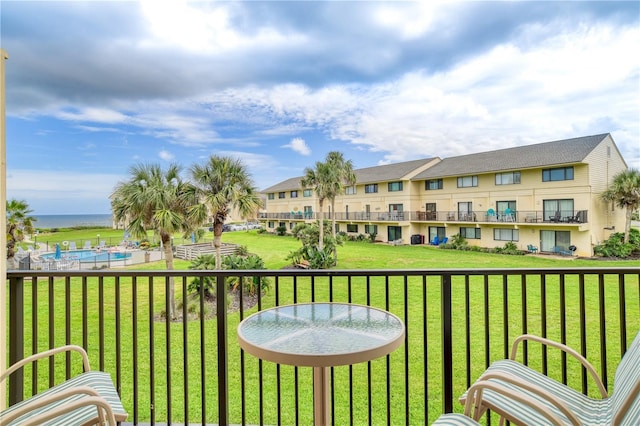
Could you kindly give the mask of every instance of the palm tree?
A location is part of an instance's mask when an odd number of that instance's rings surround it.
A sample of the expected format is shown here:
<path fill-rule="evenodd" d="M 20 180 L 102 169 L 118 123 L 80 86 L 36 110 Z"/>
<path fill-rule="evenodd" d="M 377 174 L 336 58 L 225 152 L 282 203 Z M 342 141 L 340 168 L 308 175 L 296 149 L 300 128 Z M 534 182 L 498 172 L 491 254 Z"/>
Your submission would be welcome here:
<path fill-rule="evenodd" d="M 612 202 L 617 206 L 626 210 L 625 232 L 624 241 L 628 244 L 630 232 L 632 213 L 640 208 L 640 171 L 637 169 L 628 169 L 615 175 L 611 184 L 601 195 L 602 199 L 607 202 Z"/>
<path fill-rule="evenodd" d="M 356 181 L 356 177 L 353 168 L 353 164 L 351 160 L 346 161 L 342 153 L 337 151 L 332 151 L 328 153 L 325 161 L 329 166 L 330 177 L 329 182 L 330 189 L 328 196 L 331 204 L 332 234 L 334 238 L 336 234 L 335 201 L 336 196 L 344 194 L 347 186 L 355 185 Z"/>
<path fill-rule="evenodd" d="M 216 268 L 221 270 L 221 243 L 222 229 L 231 209 L 236 208 L 244 219 L 256 213 L 261 204 L 261 200 L 247 170 L 241 161 L 233 158 L 212 155 L 205 165 L 195 165 L 190 169 L 197 195 L 201 202 L 192 207 L 190 215 L 195 222 L 204 223 L 210 213 L 213 217 L 213 228 L 214 238 L 213 245 L 216 251 Z"/>
<path fill-rule="evenodd" d="M 315 191 L 318 198 L 319 216 L 319 236 L 318 247 L 319 251 L 323 251 L 324 243 L 324 219 L 323 206 L 325 199 L 327 199 L 331 193 L 332 189 L 330 184 L 331 174 L 330 170 L 331 166 L 329 164 L 321 162 L 315 162 L 315 168 L 305 168 L 303 177 L 301 180 L 301 186 L 304 188 L 313 188 Z"/>
<path fill-rule="evenodd" d="M 178 165 L 172 164 L 164 171 L 160 165 L 149 165 L 142 164 L 131 167 L 130 172 L 131 176 L 129 180 L 118 183 L 111 197 L 112 211 L 116 221 L 124 223 L 130 234 L 137 238 L 147 238 L 147 232 L 152 229 L 160 238 L 164 252 L 165 261 L 167 270 L 174 270 L 172 243 L 171 238 L 174 233 L 183 232 L 186 236 L 196 228 L 197 223 L 191 222 L 188 215 L 189 210 L 197 201 L 193 187 L 189 184 L 183 181 L 180 175 L 181 169 Z M 169 317 L 174 320 L 176 311 L 173 278 L 170 278 L 170 298 Z"/>
<path fill-rule="evenodd" d="M 26 201 L 13 199 L 6 201 L 6 224 L 7 228 L 6 232 L 7 238 L 7 269 L 16 269 L 15 258 L 15 249 L 16 243 L 23 240 L 26 234 L 32 234 L 34 230 L 33 223 L 37 220 L 29 215 L 32 211 L 29 207 Z"/>

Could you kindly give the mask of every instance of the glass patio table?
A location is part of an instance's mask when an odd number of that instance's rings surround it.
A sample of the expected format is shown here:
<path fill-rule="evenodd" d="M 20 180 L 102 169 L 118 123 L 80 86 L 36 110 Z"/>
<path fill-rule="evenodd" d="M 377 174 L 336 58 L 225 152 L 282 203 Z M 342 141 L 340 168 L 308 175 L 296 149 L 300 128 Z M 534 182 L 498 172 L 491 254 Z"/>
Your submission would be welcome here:
<path fill-rule="evenodd" d="M 241 349 L 261 359 L 287 365 L 314 367 L 314 424 L 318 426 L 328 424 L 330 412 L 329 385 L 329 367 L 352 364 L 369 361 L 388 354 L 398 348 L 404 342 L 405 330 L 404 323 L 396 316 L 383 310 L 367 306 L 339 303 L 308 303 L 276 307 L 258 312 L 244 319 L 238 326 L 238 338 Z"/>

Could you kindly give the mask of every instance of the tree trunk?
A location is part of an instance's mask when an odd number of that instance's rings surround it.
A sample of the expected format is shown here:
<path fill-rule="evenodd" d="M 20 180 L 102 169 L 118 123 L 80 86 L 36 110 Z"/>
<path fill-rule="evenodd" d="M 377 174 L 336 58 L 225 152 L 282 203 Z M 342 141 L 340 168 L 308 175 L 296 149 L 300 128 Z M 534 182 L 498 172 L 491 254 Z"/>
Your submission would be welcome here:
<path fill-rule="evenodd" d="M 631 221 L 633 210 L 631 206 L 627 206 L 626 211 L 625 224 L 624 237 L 624 241 L 625 243 L 629 243 L 630 239 L 630 235 Z"/>
<path fill-rule="evenodd" d="M 319 240 L 318 245 L 319 251 L 323 251 L 324 228 L 323 201 L 325 200 L 319 200 Z"/>
<path fill-rule="evenodd" d="M 332 235 L 334 238 L 335 240 L 336 234 L 336 227 L 335 208 L 335 198 L 332 198 L 331 201 L 331 209 L 332 229 Z"/>
<path fill-rule="evenodd" d="M 214 236 L 213 245 L 215 249 L 216 253 L 216 269 L 219 270 L 222 268 L 221 261 L 221 239 L 222 233 L 223 223 L 215 220 L 214 225 Z"/>
<path fill-rule="evenodd" d="M 171 240 L 170 234 L 169 234 L 161 230 L 160 235 L 163 246 L 165 257 L 166 270 L 174 270 L 174 263 Z M 172 320 L 176 320 L 176 304 L 175 297 L 174 278 L 169 276 L 169 300 L 170 304 L 168 313 L 167 318 Z"/>

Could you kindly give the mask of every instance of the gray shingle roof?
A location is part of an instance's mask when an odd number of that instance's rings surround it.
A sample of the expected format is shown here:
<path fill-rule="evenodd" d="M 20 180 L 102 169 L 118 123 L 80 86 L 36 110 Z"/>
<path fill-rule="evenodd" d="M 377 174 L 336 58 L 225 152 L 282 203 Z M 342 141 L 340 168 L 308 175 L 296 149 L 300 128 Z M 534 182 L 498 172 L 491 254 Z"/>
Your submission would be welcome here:
<path fill-rule="evenodd" d="M 396 180 L 400 180 L 407 175 L 418 168 L 434 160 L 432 157 L 428 159 L 423 159 L 378 166 L 358 169 L 354 170 L 356 177 L 356 182 L 359 184 L 374 182 L 382 182 Z M 293 190 L 298 190 L 302 188 L 300 182 L 302 177 L 291 178 L 260 191 L 264 193 L 270 193 Z"/>
<path fill-rule="evenodd" d="M 446 158 L 437 164 L 416 175 L 412 180 L 418 180 L 494 172 L 504 170 L 514 170 L 566 164 L 573 164 L 582 162 L 608 134 L 596 135 L 523 146 Z"/>

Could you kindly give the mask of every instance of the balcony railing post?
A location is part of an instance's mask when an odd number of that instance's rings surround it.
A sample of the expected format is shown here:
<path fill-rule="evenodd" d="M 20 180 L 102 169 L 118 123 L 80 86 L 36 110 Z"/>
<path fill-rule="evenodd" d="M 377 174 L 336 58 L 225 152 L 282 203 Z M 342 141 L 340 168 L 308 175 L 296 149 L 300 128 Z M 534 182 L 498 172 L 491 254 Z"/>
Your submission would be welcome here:
<path fill-rule="evenodd" d="M 9 322 L 11 325 L 9 328 L 9 366 L 21 360 L 24 359 L 24 277 L 10 277 L 9 314 Z M 23 368 L 21 368 L 9 376 L 9 405 L 12 405 L 23 400 L 24 391 Z"/>
<path fill-rule="evenodd" d="M 443 375 L 443 392 L 444 412 L 449 413 L 453 411 L 453 373 L 452 330 L 452 305 L 451 282 L 451 274 L 443 273 L 441 280 L 441 296 L 442 333 Z"/>
<path fill-rule="evenodd" d="M 216 290 L 216 305 L 218 360 L 218 414 L 219 418 L 218 422 L 221 426 L 229 424 L 228 411 L 228 353 L 227 320 L 227 292 L 225 276 L 219 273 L 216 282 L 217 287 Z"/>

